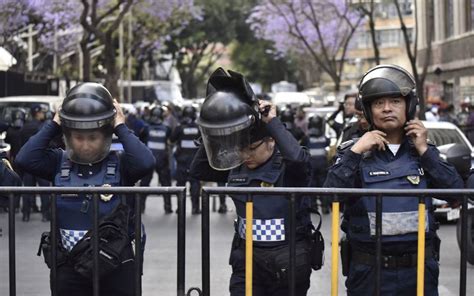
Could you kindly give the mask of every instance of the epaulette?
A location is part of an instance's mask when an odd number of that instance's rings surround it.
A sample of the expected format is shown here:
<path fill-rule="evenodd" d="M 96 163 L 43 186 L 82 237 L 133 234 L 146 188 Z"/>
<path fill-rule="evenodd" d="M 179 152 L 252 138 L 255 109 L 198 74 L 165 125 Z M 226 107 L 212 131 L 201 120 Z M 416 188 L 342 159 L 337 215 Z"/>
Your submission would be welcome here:
<path fill-rule="evenodd" d="M 348 140 L 340 144 L 337 148 L 338 151 L 341 151 L 346 149 L 352 146 L 353 144 L 354 146 L 355 141 L 351 139 L 352 140 Z"/>
<path fill-rule="evenodd" d="M 2 158 L 2 161 L 5 166 L 10 170 L 13 171 L 13 169 L 8 159 L 4 158 Z"/>

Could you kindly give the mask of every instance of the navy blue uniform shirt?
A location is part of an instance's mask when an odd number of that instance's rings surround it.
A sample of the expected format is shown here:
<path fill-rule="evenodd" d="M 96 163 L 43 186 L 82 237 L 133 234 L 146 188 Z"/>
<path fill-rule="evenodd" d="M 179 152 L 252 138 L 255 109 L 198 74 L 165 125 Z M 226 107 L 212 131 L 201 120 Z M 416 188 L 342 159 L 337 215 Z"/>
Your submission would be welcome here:
<path fill-rule="evenodd" d="M 59 167 L 56 165 L 60 162 L 62 155 L 62 149 L 48 149 L 49 141 L 61 133 L 61 127 L 53 121 L 45 124 L 38 133 L 33 136 L 21 149 L 14 162 L 22 169 L 42 178 L 53 181 Z M 150 150 L 127 128 L 125 124 L 119 124 L 114 131 L 124 148 L 124 153 L 120 155 L 122 185 L 127 186 L 131 186 L 154 169 L 155 160 Z M 90 167 L 86 165 L 80 165 L 80 167 Z M 92 170 L 100 168 L 93 168 Z"/>

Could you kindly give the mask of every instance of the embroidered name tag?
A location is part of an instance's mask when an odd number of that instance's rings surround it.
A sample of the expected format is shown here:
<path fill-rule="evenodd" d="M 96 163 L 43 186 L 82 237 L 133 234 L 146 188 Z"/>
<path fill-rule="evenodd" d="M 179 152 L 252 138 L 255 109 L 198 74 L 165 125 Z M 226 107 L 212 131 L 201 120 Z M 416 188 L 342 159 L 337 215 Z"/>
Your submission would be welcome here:
<path fill-rule="evenodd" d="M 230 181 L 229 179 L 229 183 L 246 183 L 247 181 L 247 177 L 237 177 L 233 178 Z"/>
<path fill-rule="evenodd" d="M 369 172 L 369 176 L 385 176 L 390 175 L 390 172 L 386 171 L 375 171 L 373 172 Z"/>

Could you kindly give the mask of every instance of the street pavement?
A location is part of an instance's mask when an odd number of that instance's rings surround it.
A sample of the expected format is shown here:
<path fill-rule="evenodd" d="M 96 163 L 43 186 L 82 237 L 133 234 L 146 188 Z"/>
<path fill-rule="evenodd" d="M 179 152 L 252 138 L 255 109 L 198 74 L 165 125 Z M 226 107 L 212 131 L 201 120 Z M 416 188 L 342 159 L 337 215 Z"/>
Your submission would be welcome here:
<path fill-rule="evenodd" d="M 147 201 L 147 207 L 143 219 L 146 228 L 147 238 L 145 257 L 143 281 L 143 295 L 177 295 L 177 249 L 177 214 L 164 215 L 161 197 L 150 196 Z M 41 232 L 49 230 L 49 224 L 41 221 L 41 214 L 32 214 L 30 223 L 21 222 L 21 214 L 17 214 L 15 223 L 16 227 L 16 261 L 17 295 L 31 296 L 50 295 L 49 288 L 49 272 L 41 257 L 36 256 Z M 228 260 L 233 232 L 233 220 L 236 215 L 231 201 L 228 197 L 227 201 L 230 211 L 226 214 L 211 212 L 210 218 L 211 262 L 211 295 L 215 296 L 228 295 L 228 284 L 231 272 Z M 456 228 L 454 224 L 443 224 L 439 232 L 442 242 L 439 294 L 443 296 L 459 295 L 459 277 L 460 255 L 456 240 Z M 190 203 L 188 199 L 186 222 L 186 290 L 192 287 L 201 287 L 201 215 L 190 215 Z M 324 295 L 330 295 L 331 281 L 331 246 L 330 237 L 331 223 L 330 214 L 323 216 L 322 231 L 326 241 L 325 264 L 322 269 L 312 274 L 309 296 Z M 0 244 L 0 295 L 9 295 L 8 264 L 8 215 L 0 212 L 0 227 L 1 231 Z M 467 295 L 474 295 L 474 266 L 468 265 L 467 283 Z M 340 274 L 339 279 L 339 295 L 345 295 L 344 278 Z M 317 222 L 318 217 L 313 214 L 313 222 Z M 175 198 L 172 206 L 177 207 Z M 190 295 L 199 295 L 195 291 Z"/>

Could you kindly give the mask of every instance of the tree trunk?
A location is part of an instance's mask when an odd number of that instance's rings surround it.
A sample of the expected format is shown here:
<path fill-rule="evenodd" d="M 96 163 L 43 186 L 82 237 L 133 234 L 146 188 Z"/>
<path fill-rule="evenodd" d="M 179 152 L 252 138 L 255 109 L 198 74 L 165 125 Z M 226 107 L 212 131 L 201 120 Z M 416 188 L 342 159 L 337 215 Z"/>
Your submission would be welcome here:
<path fill-rule="evenodd" d="M 83 63 L 82 67 L 83 73 L 83 82 L 87 82 L 91 81 L 91 62 L 90 51 L 88 47 L 87 48 L 88 40 L 89 38 L 84 36 L 80 41 L 80 45 L 83 57 Z"/>
<path fill-rule="evenodd" d="M 114 98 L 117 98 L 118 101 L 122 101 L 124 98 L 119 98 L 119 94 L 118 81 L 120 75 L 116 65 L 115 49 L 111 35 L 107 35 L 103 43 L 105 47 L 104 50 L 104 58 L 105 56 L 104 62 L 107 73 L 105 82 L 105 86 L 109 91 Z"/>

